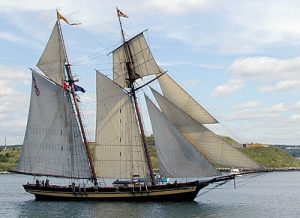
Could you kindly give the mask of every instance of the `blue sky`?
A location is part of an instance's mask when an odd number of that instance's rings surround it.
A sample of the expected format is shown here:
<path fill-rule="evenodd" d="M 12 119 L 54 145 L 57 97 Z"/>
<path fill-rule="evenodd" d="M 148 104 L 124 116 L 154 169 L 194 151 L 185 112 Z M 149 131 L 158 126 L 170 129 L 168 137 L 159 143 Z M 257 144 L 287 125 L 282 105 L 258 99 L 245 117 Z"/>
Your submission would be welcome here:
<path fill-rule="evenodd" d="M 83 112 L 90 139 L 93 139 L 95 122 L 95 68 L 107 75 L 111 75 L 111 58 L 106 55 L 121 43 L 119 26 L 115 9 L 116 5 L 130 17 L 123 19 L 125 32 L 129 38 L 146 29 L 146 38 L 158 63 L 197 100 L 217 118 L 221 124 L 208 126 L 217 133 L 229 135 L 237 139 L 241 143 L 257 142 L 279 144 L 300 144 L 300 126 L 300 16 L 299 12 L 300 2 L 286 0 L 244 1 L 230 0 L 226 1 L 210 0 L 144 0 L 112 1 L 88 0 L 84 1 L 74 0 L 54 1 L 32 0 L 21 0 L 15 1 L 1 0 L 0 5 L 0 94 L 0 144 L 4 144 L 4 136 L 9 144 L 22 143 L 25 132 L 31 85 L 31 73 L 29 67 L 34 68 L 48 40 L 55 22 L 57 9 L 71 22 L 82 22 L 80 26 L 70 26 L 62 24 L 63 31 L 68 53 L 73 69 L 80 77 L 80 84 L 88 90 L 85 94 L 81 95 Z M 149 121 L 146 116 L 144 120 L 149 135 L 150 133 Z M 142 103 L 142 110 L 146 110 Z"/>

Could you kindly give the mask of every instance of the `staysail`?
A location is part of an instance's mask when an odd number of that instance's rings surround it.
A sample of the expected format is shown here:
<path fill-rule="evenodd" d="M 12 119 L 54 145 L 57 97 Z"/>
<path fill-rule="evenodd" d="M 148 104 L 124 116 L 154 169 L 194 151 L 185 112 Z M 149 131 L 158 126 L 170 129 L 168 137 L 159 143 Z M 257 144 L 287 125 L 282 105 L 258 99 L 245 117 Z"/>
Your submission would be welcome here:
<path fill-rule="evenodd" d="M 176 128 L 175 126 L 171 124 L 167 118 L 153 103 L 147 96 L 145 96 L 148 110 L 152 126 L 155 143 L 158 156 L 160 164 L 160 174 L 164 176 L 175 178 L 190 177 L 188 178 L 207 177 L 219 175 L 219 173 L 202 155 L 197 149 L 186 140 Z"/>
<path fill-rule="evenodd" d="M 145 159 L 143 147 L 132 100 L 128 94 L 116 84 L 99 72 L 96 73 L 97 81 L 97 104 L 96 137 L 95 160 L 94 160 L 97 177 L 112 178 L 121 178 L 125 179 L 132 178 L 133 175 L 138 175 L 141 177 L 147 177 L 148 172 L 147 164 Z"/>
<path fill-rule="evenodd" d="M 122 87 L 127 87 L 128 73 L 127 71 L 129 66 L 125 66 L 128 64 L 131 64 L 133 72 L 135 72 L 135 75 L 132 75 L 135 79 L 149 75 L 158 74 L 162 73 L 154 58 L 149 48 L 143 33 L 141 33 L 129 40 L 115 50 L 113 52 L 113 81 Z M 127 58 L 126 52 L 130 52 L 129 53 Z M 129 56 L 131 60 L 127 60 Z"/>
<path fill-rule="evenodd" d="M 66 56 L 65 51 L 63 47 L 63 44 L 62 39 L 60 35 L 59 25 L 59 21 L 57 21 L 53 29 L 52 33 L 45 49 L 37 64 L 37 67 L 51 80 L 60 85 L 62 85 L 65 78 L 64 69 L 66 60 Z"/>
<path fill-rule="evenodd" d="M 219 167 L 233 167 L 255 169 L 260 169 L 261 167 L 248 157 L 236 149 L 234 148 L 211 131 L 178 107 L 166 98 L 155 91 L 156 90 L 151 89 L 154 96 L 158 104 L 162 111 L 171 122 L 184 136 L 189 142 L 207 158 L 210 162 Z"/>
<path fill-rule="evenodd" d="M 183 89 L 166 73 L 165 74 L 161 76 L 158 80 L 164 96 L 176 105 L 182 110 L 190 116 L 197 121 L 202 124 L 209 124 L 218 123 L 218 121 L 208 112 L 196 101 Z"/>
<path fill-rule="evenodd" d="M 32 73 L 32 85 L 30 106 L 25 136 L 23 144 L 23 148 L 17 168 L 17 172 L 35 175 L 41 175 L 56 176 L 74 178 L 91 178 L 91 173 L 87 154 L 78 125 L 69 93 L 59 86 L 51 82 L 47 79 L 34 71 Z"/>

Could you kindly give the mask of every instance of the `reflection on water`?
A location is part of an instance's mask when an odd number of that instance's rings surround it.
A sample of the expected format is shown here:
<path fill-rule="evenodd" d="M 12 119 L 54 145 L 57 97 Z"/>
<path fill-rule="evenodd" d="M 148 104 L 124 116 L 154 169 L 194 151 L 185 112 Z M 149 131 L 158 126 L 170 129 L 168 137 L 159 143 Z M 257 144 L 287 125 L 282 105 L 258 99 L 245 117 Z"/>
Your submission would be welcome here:
<path fill-rule="evenodd" d="M 21 184 L 31 180 L 31 177 L 19 175 L 0 175 L 0 217 L 31 217 L 29 218 L 39 217 L 131 217 L 228 217 L 298 217 L 300 210 L 298 206 L 300 199 L 300 176 L 299 172 L 290 172 L 288 173 L 273 173 L 259 178 L 248 183 L 247 177 L 238 178 L 237 183 L 238 189 L 234 190 L 232 184 L 227 184 L 221 188 L 207 193 L 197 198 L 197 202 L 169 203 L 108 202 L 57 202 L 35 201 L 33 196 L 24 191 Z"/>
<path fill-rule="evenodd" d="M 43 202 L 30 200 L 21 203 L 16 206 L 16 210 L 19 211 L 18 216 L 21 217 L 36 217 L 37 215 L 40 217 L 60 217 L 63 213 L 63 217 L 146 217 L 206 217 L 213 213 L 215 213 L 221 209 L 214 206 L 215 205 L 196 202 L 192 202 L 174 203 L 170 202 L 166 203 L 157 203 L 149 202 L 141 203 L 133 202 L 129 203 L 123 202 L 51 202 Z"/>
<path fill-rule="evenodd" d="M 136 202 L 132 203 L 99 203 L 95 204 L 95 213 L 96 217 L 123 217 L 121 216 L 130 217 L 185 217 L 189 216 L 190 217 L 195 217 L 200 215 L 204 215 L 202 210 L 203 204 L 195 202 L 171 203 L 173 202 L 163 203 L 155 203 L 151 202 L 145 203 L 139 203 Z"/>
<path fill-rule="evenodd" d="M 31 201 L 26 201 L 19 204 L 18 204 L 17 208 L 19 212 L 18 216 L 21 217 L 41 217 L 45 218 L 49 217 L 95 217 L 94 206 L 88 202 L 84 203 L 80 202 L 53 202 L 39 201 L 29 200 Z"/>

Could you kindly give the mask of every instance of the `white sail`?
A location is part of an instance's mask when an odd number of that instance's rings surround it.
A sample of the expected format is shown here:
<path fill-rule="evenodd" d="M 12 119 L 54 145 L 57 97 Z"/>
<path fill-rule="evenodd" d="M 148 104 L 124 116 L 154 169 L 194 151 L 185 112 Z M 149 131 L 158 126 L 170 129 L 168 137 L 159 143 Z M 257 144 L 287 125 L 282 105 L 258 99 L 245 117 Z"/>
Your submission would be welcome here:
<path fill-rule="evenodd" d="M 161 73 L 160 69 L 155 60 L 148 46 L 143 33 L 140 33 L 115 50 L 113 52 L 113 80 L 122 87 L 126 87 L 126 79 L 128 79 L 128 74 L 126 65 L 126 61 L 130 61 L 126 57 L 126 45 L 130 53 L 131 54 L 127 54 L 132 57 L 132 63 L 133 71 L 137 75 L 133 75 L 135 79 L 149 75 L 157 74 Z"/>
<path fill-rule="evenodd" d="M 145 96 L 148 109 L 152 126 L 155 143 L 160 165 L 160 173 L 164 176 L 176 178 L 185 177 L 191 178 L 202 177 L 207 177 L 219 175 L 219 173 L 202 155 L 197 149 L 186 140 L 184 138 L 178 130 L 169 121 L 165 115 L 161 112 L 159 110 L 147 96 Z"/>
<path fill-rule="evenodd" d="M 153 94 L 159 105 L 162 111 L 175 127 L 184 135 L 186 139 L 200 151 L 208 160 L 214 164 L 219 167 L 234 167 L 256 169 L 261 168 L 255 162 L 245 155 L 230 145 L 208 129 L 200 123 L 191 117 L 182 110 L 156 91 L 151 89 Z"/>
<path fill-rule="evenodd" d="M 56 85 L 33 71 L 32 76 L 32 85 L 30 107 L 23 147 L 19 162 L 17 167 L 17 171 L 35 175 L 46 175 L 77 178 L 91 178 L 91 173 L 86 150 L 82 140 L 81 133 L 79 129 L 74 110 L 71 101 L 70 94 L 64 90 L 60 86 Z"/>
<path fill-rule="evenodd" d="M 63 47 L 63 44 L 62 39 L 60 35 L 59 26 L 58 22 L 56 22 L 49 40 L 45 49 L 37 64 L 37 67 L 50 79 L 60 85 L 62 85 L 65 78 L 64 69 L 66 60 L 65 57 L 65 51 Z"/>
<path fill-rule="evenodd" d="M 141 138 L 133 105 L 131 98 L 117 85 L 99 72 L 97 72 L 97 111 L 96 132 L 95 165 L 96 173 L 98 177 L 111 178 L 132 178 L 133 175 L 138 175 L 141 177 L 147 177 L 148 170 L 143 148 Z"/>
<path fill-rule="evenodd" d="M 197 102 L 183 89 L 167 74 L 165 72 L 165 74 L 161 76 L 158 80 L 164 96 L 176 105 L 182 110 L 190 116 L 197 121 L 202 124 L 207 124 L 218 123 L 218 121 L 208 112 Z"/>

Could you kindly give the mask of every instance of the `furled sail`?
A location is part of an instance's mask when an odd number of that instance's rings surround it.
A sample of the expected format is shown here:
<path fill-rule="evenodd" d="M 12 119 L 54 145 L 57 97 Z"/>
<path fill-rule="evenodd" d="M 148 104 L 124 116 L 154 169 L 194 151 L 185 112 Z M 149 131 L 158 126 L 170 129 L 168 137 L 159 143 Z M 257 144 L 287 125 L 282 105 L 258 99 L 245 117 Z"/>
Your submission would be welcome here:
<path fill-rule="evenodd" d="M 61 87 L 49 81 L 39 74 L 33 71 L 32 76 L 32 85 L 30 106 L 29 113 L 24 141 L 23 148 L 17 168 L 18 172 L 36 175 L 45 175 L 65 177 L 76 178 L 91 178 L 91 173 L 86 150 L 82 138 L 71 101 L 70 94 Z"/>
<path fill-rule="evenodd" d="M 202 124 L 207 124 L 218 123 L 218 121 L 210 114 L 197 102 L 182 88 L 166 73 L 165 74 L 161 76 L 158 80 L 164 96 L 176 105 L 182 110 L 190 116 L 197 121 Z"/>
<path fill-rule="evenodd" d="M 37 64 L 37 67 L 50 79 L 60 85 L 62 85 L 65 78 L 64 69 L 66 60 L 65 57 L 66 57 L 64 47 L 63 49 L 63 44 L 59 29 L 59 25 L 58 22 L 56 22 L 49 40 L 45 49 Z"/>
<path fill-rule="evenodd" d="M 186 177 L 192 178 L 203 177 L 215 176 L 219 174 L 219 173 L 202 155 L 197 149 L 186 140 L 176 128 L 176 127 L 171 124 L 167 118 L 154 104 L 147 96 L 145 96 L 150 118 L 157 152 L 160 164 L 160 173 L 164 176 L 175 178 Z"/>
<path fill-rule="evenodd" d="M 135 72 L 134 79 L 141 77 L 148 76 L 146 75 L 160 74 L 161 71 L 154 58 L 150 50 L 142 32 L 115 50 L 113 52 L 113 78 L 114 82 L 118 84 L 122 87 L 126 87 L 126 80 L 128 80 L 128 73 L 127 71 L 128 67 L 126 66 L 126 62 L 131 61 L 132 63 L 133 72 Z M 129 60 L 126 56 L 126 46 L 127 46 L 130 54 L 127 54 L 133 59 Z"/>
<path fill-rule="evenodd" d="M 175 127 L 183 134 L 185 138 L 201 152 L 210 162 L 219 167 L 234 167 L 254 169 L 258 169 L 261 167 L 252 160 L 234 148 L 215 134 L 200 123 L 187 114 L 182 110 L 163 96 L 162 96 L 157 92 L 155 90 L 151 89 L 154 96 L 160 107 L 162 111 Z"/>
<path fill-rule="evenodd" d="M 141 177 L 147 177 L 148 170 L 140 134 L 132 101 L 128 94 L 116 84 L 99 72 L 97 72 L 97 108 L 96 133 L 95 166 L 97 177 L 112 178 L 132 178 L 133 175 L 138 175 Z"/>

